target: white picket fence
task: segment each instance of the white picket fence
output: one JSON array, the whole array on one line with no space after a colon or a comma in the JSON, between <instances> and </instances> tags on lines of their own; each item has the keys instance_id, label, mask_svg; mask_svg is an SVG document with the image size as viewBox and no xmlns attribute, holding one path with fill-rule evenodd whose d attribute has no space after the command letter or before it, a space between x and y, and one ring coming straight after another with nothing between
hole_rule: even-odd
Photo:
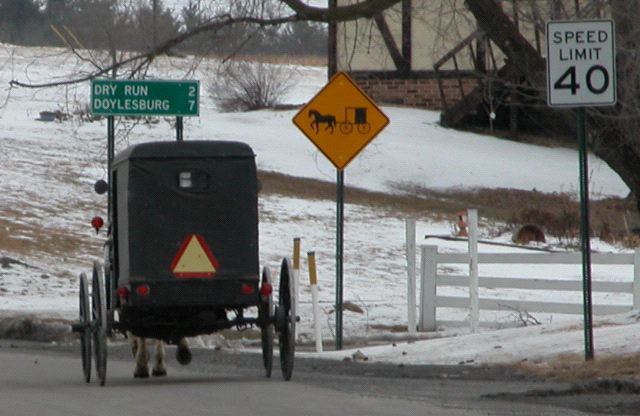
<instances>
[{"instance_id":1,"label":"white picket fence","mask_svg":"<svg viewBox=\"0 0 640 416\"><path fill-rule=\"evenodd\" d=\"M472 243L468 253L440 253L437 246L429 245L420 246L420 294L418 331L434 331L439 326L458 326L462 324L470 325L473 332L479 327L479 310L498 311L510 310L531 313L560 314L583 314L583 303L567 303L544 301L530 301L506 299L482 298L478 296L479 288L530 290L540 294L539 298L544 300L549 291L583 291L583 280L564 280L541 278L526 279L515 277L477 276L479 264L582 265L582 256L580 252L518 253L477 253L477 239L474 248ZM593 304L593 315L616 314L640 308L640 249L636 249L634 253L591 253L591 261L593 265L633 265L633 279L626 282L592 281L592 292L624 293L633 295L632 304L623 305L605 304ZM456 308L467 309L469 322L459 322L445 321L437 319L437 308ZM438 265L465 264L469 266L469 275L453 275L438 273ZM438 294L440 289L446 287L469 288L469 296L464 297L446 296Z\"/></svg>"}]
</instances>

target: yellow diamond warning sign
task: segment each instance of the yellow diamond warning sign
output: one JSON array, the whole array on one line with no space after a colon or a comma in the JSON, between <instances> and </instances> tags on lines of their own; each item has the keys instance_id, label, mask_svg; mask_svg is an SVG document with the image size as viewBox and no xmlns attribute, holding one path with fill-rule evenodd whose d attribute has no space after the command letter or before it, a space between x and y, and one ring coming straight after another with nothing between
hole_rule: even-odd
<instances>
[{"instance_id":1,"label":"yellow diamond warning sign","mask_svg":"<svg viewBox=\"0 0 640 416\"><path fill-rule=\"evenodd\" d=\"M170 267L177 278L212 278L219 268L219 263L211 251L202 235L192 234L186 237L172 262Z\"/></svg>"},{"instance_id":2,"label":"yellow diamond warning sign","mask_svg":"<svg viewBox=\"0 0 640 416\"><path fill-rule=\"evenodd\" d=\"M344 169L351 160L389 123L389 119L346 73L339 72L330 79L323 89L304 106L293 118L293 122L339 170Z\"/></svg>"}]
</instances>

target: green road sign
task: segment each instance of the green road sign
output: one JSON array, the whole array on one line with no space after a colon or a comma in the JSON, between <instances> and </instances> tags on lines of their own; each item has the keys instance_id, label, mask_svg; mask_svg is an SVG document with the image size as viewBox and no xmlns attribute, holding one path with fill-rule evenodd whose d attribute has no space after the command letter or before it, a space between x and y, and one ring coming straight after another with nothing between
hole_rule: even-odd
<instances>
[{"instance_id":1,"label":"green road sign","mask_svg":"<svg viewBox=\"0 0 640 416\"><path fill-rule=\"evenodd\" d=\"M116 80L98 79L91 82L91 112L95 115L105 115L110 116L114 115L151 116L199 116L199 82L191 80L183 81L153 80Z\"/></svg>"}]
</instances>

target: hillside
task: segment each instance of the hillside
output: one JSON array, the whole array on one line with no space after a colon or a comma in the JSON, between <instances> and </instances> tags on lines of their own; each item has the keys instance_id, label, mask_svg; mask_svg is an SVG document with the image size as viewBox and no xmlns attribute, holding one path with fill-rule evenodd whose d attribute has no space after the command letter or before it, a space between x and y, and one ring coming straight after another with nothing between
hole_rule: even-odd
<instances>
[{"instance_id":1,"label":"hillside","mask_svg":"<svg viewBox=\"0 0 640 416\"><path fill-rule=\"evenodd\" d=\"M425 234L450 235L457 212L463 208L480 208L482 237L504 242L511 240L513 221L528 206L554 207L575 203L577 184L577 154L575 150L517 143L483 135L460 132L439 127L437 112L382 106L392 123L346 168L345 177L348 186L345 231L345 299L360 306L364 313L348 312L345 316L345 337L354 340L374 340L394 336L390 331L406 325L405 217L417 218L420 245ZM45 89L4 89L0 101L0 185L0 259L0 310L5 313L30 311L70 319L77 315L78 273L88 270L93 260L101 257L104 233L96 235L88 223L95 214L106 215L105 199L92 191L94 181L105 178L106 121L86 118L89 83ZM318 258L324 337L332 337L335 263L335 169L290 122L297 110L219 113L206 92L215 61L203 61L195 70L190 59L161 58L151 70L150 77L179 79L186 76L200 80L202 88L200 117L185 120L185 140L243 140L252 146L264 186L260 201L260 262L275 271L283 255L290 255L293 237L302 237L303 253L314 250ZM64 79L87 70L88 66L60 49L28 48L0 45L0 84L7 85L11 78L35 82ZM593 200L608 201L617 209L605 215L624 223L626 206L619 200L628 194L627 186L600 160L592 156L590 178ZM118 150L139 142L174 139L173 119L161 119L136 123L127 119L117 120ZM311 98L326 81L325 68L292 66L296 85L285 98L285 103L300 104ZM312 331L308 285L301 285L301 331L305 340ZM614 354L620 344L637 345L637 340L610 336L605 347ZM41 111L58 111L70 117L50 122L39 120ZM604 270L603 279L629 279L629 269L621 271ZM603 251L619 251L623 249L594 238L594 248ZM465 243L438 242L445 251L465 251ZM580 280L580 268L563 270L560 277ZM516 319L508 313L494 318L505 323ZM574 352L582 346L572 344L566 350ZM549 244L557 247L559 239L550 237ZM629 316L620 319L627 325L635 319ZM307 272L304 262L301 274L305 283ZM548 352L556 355L564 350L559 347ZM467 311L457 311L450 316L464 316ZM555 318L539 318L545 325Z\"/></svg>"}]
</instances>

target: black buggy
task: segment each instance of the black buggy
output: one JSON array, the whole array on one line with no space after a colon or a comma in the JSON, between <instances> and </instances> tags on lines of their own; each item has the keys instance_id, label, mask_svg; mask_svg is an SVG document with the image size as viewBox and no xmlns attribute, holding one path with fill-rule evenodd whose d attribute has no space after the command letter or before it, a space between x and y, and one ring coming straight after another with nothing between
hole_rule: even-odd
<instances>
[{"instance_id":1,"label":"black buggy","mask_svg":"<svg viewBox=\"0 0 640 416\"><path fill-rule=\"evenodd\" d=\"M79 321L72 329L80 333L82 362L85 381L90 382L92 348L98 378L101 385L105 384L107 356L106 340L114 331L158 339L174 345L182 338L211 333L234 327L256 326L260 328L264 368L267 377L271 376L274 331L278 333L281 369L285 380L289 380L293 371L295 318L292 313L292 275L289 260L283 259L280 272L278 304L274 306L272 300L272 284L268 268L259 271L258 242L258 185L253 150L245 143L222 141L176 141L145 143L129 147L115 157L110 170L108 238L105 247L105 264L93 263L91 291L86 274L80 276ZM258 312L245 316L247 308ZM103 182L101 187L105 193L109 186Z\"/></svg>"}]
</instances>

